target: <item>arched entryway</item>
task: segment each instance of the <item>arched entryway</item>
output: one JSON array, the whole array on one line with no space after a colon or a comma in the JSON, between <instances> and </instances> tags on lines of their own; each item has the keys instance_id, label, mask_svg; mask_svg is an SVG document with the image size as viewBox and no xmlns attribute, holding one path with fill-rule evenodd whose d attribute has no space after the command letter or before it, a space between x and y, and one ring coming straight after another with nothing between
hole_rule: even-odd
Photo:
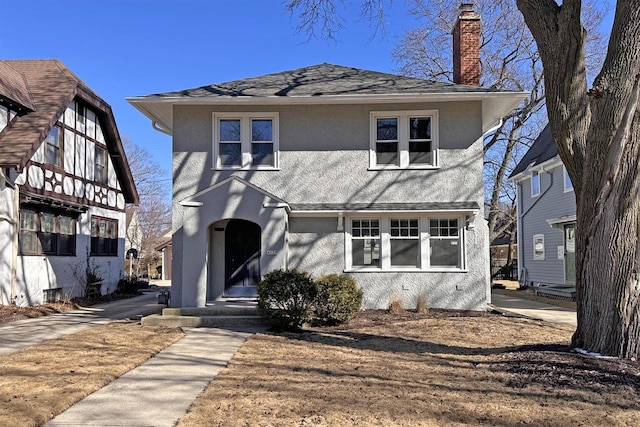
<instances>
[{"instance_id":1,"label":"arched entryway","mask_svg":"<svg viewBox=\"0 0 640 427\"><path fill-rule=\"evenodd\" d=\"M256 285L260 280L261 230L260 226L250 221L233 219L226 223L224 239L224 296L256 296Z\"/></svg>"}]
</instances>

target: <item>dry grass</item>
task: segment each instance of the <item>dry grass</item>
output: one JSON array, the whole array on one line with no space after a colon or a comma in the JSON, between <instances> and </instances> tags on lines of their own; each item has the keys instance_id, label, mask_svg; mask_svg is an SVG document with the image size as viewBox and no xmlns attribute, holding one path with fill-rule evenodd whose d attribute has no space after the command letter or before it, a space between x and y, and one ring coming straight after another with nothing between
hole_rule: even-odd
<instances>
[{"instance_id":1,"label":"dry grass","mask_svg":"<svg viewBox=\"0 0 640 427\"><path fill-rule=\"evenodd\" d=\"M403 312L404 310L403 304L402 304L401 300L397 299L392 299L389 304L388 308L388 312L392 314L399 314Z\"/></svg>"},{"instance_id":2,"label":"dry grass","mask_svg":"<svg viewBox=\"0 0 640 427\"><path fill-rule=\"evenodd\" d=\"M145 361L184 335L179 328L165 328L143 327L131 322L117 322L96 327L78 333L30 347L21 351L0 357L0 426L38 426L62 412L73 404Z\"/></svg>"},{"instance_id":3,"label":"dry grass","mask_svg":"<svg viewBox=\"0 0 640 427\"><path fill-rule=\"evenodd\" d=\"M422 314L426 313L428 312L428 308L427 299L425 295L424 294L420 294L417 298L416 307L416 312Z\"/></svg>"},{"instance_id":4,"label":"dry grass","mask_svg":"<svg viewBox=\"0 0 640 427\"><path fill-rule=\"evenodd\" d=\"M63 312L79 308L75 303L68 301L60 301L62 302L48 303L36 306L22 307L14 305L0 305L0 323L10 322L25 319L38 317Z\"/></svg>"},{"instance_id":5,"label":"dry grass","mask_svg":"<svg viewBox=\"0 0 640 427\"><path fill-rule=\"evenodd\" d=\"M588 358L567 352L566 345L573 330L567 326L487 315L456 313L431 310L424 315L406 311L399 315L377 312L360 312L349 327L311 329L299 334L258 334L249 339L234 357L226 370L216 377L179 422L179 426L318 425L322 426L353 425L411 426L478 425L511 426L521 424L552 426L583 425L640 425L640 368L637 363Z\"/></svg>"}]
</instances>

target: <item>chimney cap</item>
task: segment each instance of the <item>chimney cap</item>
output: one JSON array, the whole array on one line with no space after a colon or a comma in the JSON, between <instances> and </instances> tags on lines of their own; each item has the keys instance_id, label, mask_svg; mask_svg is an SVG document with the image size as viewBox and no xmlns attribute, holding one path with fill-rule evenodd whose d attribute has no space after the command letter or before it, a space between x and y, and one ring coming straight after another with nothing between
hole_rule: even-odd
<instances>
[{"instance_id":1,"label":"chimney cap","mask_svg":"<svg viewBox=\"0 0 640 427\"><path fill-rule=\"evenodd\" d=\"M475 12L474 7L474 3L470 2L462 2L459 7L460 13L458 19L464 19L469 20L480 19L480 16Z\"/></svg>"}]
</instances>

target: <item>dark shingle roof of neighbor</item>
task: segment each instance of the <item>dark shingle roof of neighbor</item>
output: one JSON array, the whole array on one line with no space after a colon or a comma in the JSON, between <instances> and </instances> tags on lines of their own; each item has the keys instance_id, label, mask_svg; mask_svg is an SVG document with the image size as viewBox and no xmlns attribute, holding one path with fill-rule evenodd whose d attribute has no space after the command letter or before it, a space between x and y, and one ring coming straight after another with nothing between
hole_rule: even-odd
<instances>
[{"instance_id":1,"label":"dark shingle roof of neighbor","mask_svg":"<svg viewBox=\"0 0 640 427\"><path fill-rule=\"evenodd\" d=\"M361 210L391 211L412 210L418 211L423 210L479 210L479 205L475 202L424 202L420 203L298 203L289 204L292 211L311 211L334 210L354 211Z\"/></svg>"},{"instance_id":2,"label":"dark shingle roof of neighbor","mask_svg":"<svg viewBox=\"0 0 640 427\"><path fill-rule=\"evenodd\" d=\"M552 136L550 127L547 123L547 125L537 138L524 156L514 169L508 178L511 178L526 170L528 167L542 163L553 158L558 154Z\"/></svg>"},{"instance_id":3,"label":"dark shingle roof of neighbor","mask_svg":"<svg viewBox=\"0 0 640 427\"><path fill-rule=\"evenodd\" d=\"M34 103L27 85L25 77L19 72L0 59L0 102L3 98L11 104L18 104L11 106L13 110L20 114L35 110Z\"/></svg>"},{"instance_id":4,"label":"dark shingle roof of neighbor","mask_svg":"<svg viewBox=\"0 0 640 427\"><path fill-rule=\"evenodd\" d=\"M41 60L0 60L4 68L11 68L12 81L23 81L32 100L33 111L14 119L0 134L0 166L20 169L24 166L44 140L46 136L70 103L78 96L94 108L104 129L110 153L119 155L112 157L114 165L122 179L124 198L129 203L138 203L138 196L129 166L124 155L124 151L110 106L94 92L58 59L43 59ZM23 79L15 79L18 74Z\"/></svg>"},{"instance_id":5,"label":"dark shingle roof of neighbor","mask_svg":"<svg viewBox=\"0 0 640 427\"><path fill-rule=\"evenodd\" d=\"M152 97L166 97L170 98L191 97L285 97L308 96L354 95L415 94L470 92L486 93L498 90L471 86L438 82L422 79L323 63L317 65L266 75L177 91L148 95Z\"/></svg>"}]
</instances>

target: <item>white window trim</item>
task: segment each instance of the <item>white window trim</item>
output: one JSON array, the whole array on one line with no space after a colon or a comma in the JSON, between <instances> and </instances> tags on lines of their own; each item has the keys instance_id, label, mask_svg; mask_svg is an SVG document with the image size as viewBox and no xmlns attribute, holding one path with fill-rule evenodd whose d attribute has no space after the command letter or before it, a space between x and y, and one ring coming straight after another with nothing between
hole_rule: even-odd
<instances>
[{"instance_id":1,"label":"white window trim","mask_svg":"<svg viewBox=\"0 0 640 427\"><path fill-rule=\"evenodd\" d=\"M531 188L531 198L536 197L540 195L541 183L540 173L537 171L532 171L531 176L530 182ZM534 193L534 177L538 177L538 191Z\"/></svg>"},{"instance_id":2,"label":"white window trim","mask_svg":"<svg viewBox=\"0 0 640 427\"><path fill-rule=\"evenodd\" d=\"M439 169L439 129L438 110L398 110L394 111L370 111L370 143L369 170L385 170L389 169L393 170L404 169ZM409 130L408 121L410 116L431 117L431 137L432 145L433 165L418 165L409 163ZM378 165L376 162L376 145L377 133L376 118L396 118L398 121L398 145L399 165Z\"/></svg>"},{"instance_id":3,"label":"white window trim","mask_svg":"<svg viewBox=\"0 0 640 427\"><path fill-rule=\"evenodd\" d=\"M213 160L212 170L279 170L279 112L215 112L212 116L212 162ZM241 166L221 166L219 159L219 130L218 121L221 119L238 119L241 123L241 156L242 162ZM251 120L268 119L273 120L273 127L272 129L274 164L273 166L255 166L251 165L252 160L251 155Z\"/></svg>"},{"instance_id":4,"label":"white window trim","mask_svg":"<svg viewBox=\"0 0 640 427\"><path fill-rule=\"evenodd\" d=\"M391 272L468 272L467 267L466 247L467 243L465 221L464 215L454 214L422 213L417 212L413 213L361 214L351 214L345 215L344 239L345 261L345 272L378 272L382 273ZM431 268L430 263L430 244L429 223L430 219L458 219L461 267L449 267L439 266ZM420 260L420 267L412 267L391 266L390 241L390 219L415 219L419 220ZM380 223L380 249L381 267L366 267L352 266L352 233L352 219L378 219Z\"/></svg>"},{"instance_id":5,"label":"white window trim","mask_svg":"<svg viewBox=\"0 0 640 427\"><path fill-rule=\"evenodd\" d=\"M536 260L545 260L545 235L543 234L535 234L537 235L533 235L532 244L533 242L533 259ZM538 240L539 239L543 240L542 241L542 255L538 256L536 254L536 240Z\"/></svg>"},{"instance_id":6,"label":"white window trim","mask_svg":"<svg viewBox=\"0 0 640 427\"><path fill-rule=\"evenodd\" d=\"M565 193L574 191L573 184L573 182L571 188L567 187L567 179L571 180L570 179L570 178L567 171L565 166L563 164L563 183L564 191Z\"/></svg>"}]
</instances>

